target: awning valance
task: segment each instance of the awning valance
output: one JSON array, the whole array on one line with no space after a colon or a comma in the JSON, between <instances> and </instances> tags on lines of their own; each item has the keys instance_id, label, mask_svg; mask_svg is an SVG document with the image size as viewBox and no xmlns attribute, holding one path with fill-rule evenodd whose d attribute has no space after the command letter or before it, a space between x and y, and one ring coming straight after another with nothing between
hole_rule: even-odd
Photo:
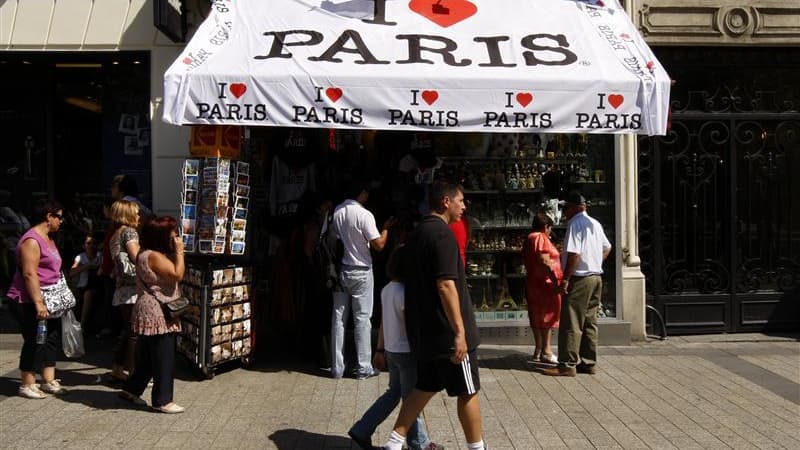
<instances>
[{"instance_id":1,"label":"awning valance","mask_svg":"<svg viewBox=\"0 0 800 450\"><path fill-rule=\"evenodd\" d=\"M616 0L375 0L214 0L211 13L165 75L164 121L176 124L224 124L369 129L420 129L444 131L624 133L665 134L670 84L668 76Z\"/></svg>"}]
</instances>

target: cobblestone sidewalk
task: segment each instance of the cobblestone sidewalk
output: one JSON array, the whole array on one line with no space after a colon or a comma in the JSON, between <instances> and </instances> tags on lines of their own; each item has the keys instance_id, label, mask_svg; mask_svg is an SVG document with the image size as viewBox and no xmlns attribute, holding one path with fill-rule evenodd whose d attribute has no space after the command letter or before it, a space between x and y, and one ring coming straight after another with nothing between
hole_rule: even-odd
<instances>
[{"instance_id":1,"label":"cobblestone sidewalk","mask_svg":"<svg viewBox=\"0 0 800 450\"><path fill-rule=\"evenodd\" d=\"M800 342L794 337L775 337L764 335L736 335L674 338L627 347L602 347L597 376L581 375L575 378L548 378L535 372L540 367L529 360L530 347L481 347L482 412L486 439L492 449L583 448L677 448L681 449L748 448L800 448ZM67 395L35 401L16 397L18 374L16 368L20 336L0 333L0 448L199 448L358 449L346 436L348 428L387 385L388 374L364 381L328 379L311 367L294 364L264 364L248 369L234 369L202 382L187 368L180 369L176 387L176 401L188 409L185 414L170 416L132 408L117 398L113 389L96 383L100 362L108 359L108 354L98 350L79 362L60 362L58 375L71 391ZM430 436L450 449L465 448L453 399L438 394L424 412ZM394 415L375 434L375 443L383 443L394 420Z\"/></svg>"}]
</instances>

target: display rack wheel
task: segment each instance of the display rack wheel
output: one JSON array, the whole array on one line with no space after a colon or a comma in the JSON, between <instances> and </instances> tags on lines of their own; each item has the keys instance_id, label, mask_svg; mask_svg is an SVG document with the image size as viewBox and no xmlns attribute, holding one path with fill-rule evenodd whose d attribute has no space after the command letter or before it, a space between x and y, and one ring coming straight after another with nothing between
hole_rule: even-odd
<instances>
[{"instance_id":1,"label":"display rack wheel","mask_svg":"<svg viewBox=\"0 0 800 450\"><path fill-rule=\"evenodd\" d=\"M242 358L241 356L241 363L242 367L247 368L251 365L252 361L251 357L247 356L243 356Z\"/></svg>"},{"instance_id":2,"label":"display rack wheel","mask_svg":"<svg viewBox=\"0 0 800 450\"><path fill-rule=\"evenodd\" d=\"M203 372L205 376L205 379L210 380L212 380L213 379L215 375L213 369L209 368L205 368Z\"/></svg>"}]
</instances>

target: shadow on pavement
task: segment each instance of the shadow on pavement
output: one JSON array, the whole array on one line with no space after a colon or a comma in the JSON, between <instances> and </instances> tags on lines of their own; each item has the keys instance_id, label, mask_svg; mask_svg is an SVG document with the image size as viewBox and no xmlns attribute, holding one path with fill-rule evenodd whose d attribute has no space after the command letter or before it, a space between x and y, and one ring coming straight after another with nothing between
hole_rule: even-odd
<instances>
[{"instance_id":1,"label":"shadow on pavement","mask_svg":"<svg viewBox=\"0 0 800 450\"><path fill-rule=\"evenodd\" d=\"M65 394L61 394L57 396L59 400L69 403L76 403L85 405L95 409L104 410L140 410L145 411L149 409L145 406L138 406L120 398L117 395L117 391L85 389L81 388L70 388Z\"/></svg>"},{"instance_id":2,"label":"shadow on pavement","mask_svg":"<svg viewBox=\"0 0 800 450\"><path fill-rule=\"evenodd\" d=\"M269 436L269 438L279 450L298 449L343 448L350 448L352 442L348 437L330 435L315 433L297 429L285 429L277 431Z\"/></svg>"}]
</instances>

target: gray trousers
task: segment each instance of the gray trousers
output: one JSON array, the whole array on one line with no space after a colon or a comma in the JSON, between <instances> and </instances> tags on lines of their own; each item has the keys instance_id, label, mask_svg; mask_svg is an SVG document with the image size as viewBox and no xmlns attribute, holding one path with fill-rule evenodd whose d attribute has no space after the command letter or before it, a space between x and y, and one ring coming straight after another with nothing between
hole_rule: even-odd
<instances>
[{"instance_id":1,"label":"gray trousers","mask_svg":"<svg viewBox=\"0 0 800 450\"><path fill-rule=\"evenodd\" d=\"M597 319L602 291L602 279L598 274L584 277L572 276L568 294L562 301L559 332L558 337L558 364L562 367L574 367L580 363L586 366L595 366L597 358L598 328Z\"/></svg>"}]
</instances>

